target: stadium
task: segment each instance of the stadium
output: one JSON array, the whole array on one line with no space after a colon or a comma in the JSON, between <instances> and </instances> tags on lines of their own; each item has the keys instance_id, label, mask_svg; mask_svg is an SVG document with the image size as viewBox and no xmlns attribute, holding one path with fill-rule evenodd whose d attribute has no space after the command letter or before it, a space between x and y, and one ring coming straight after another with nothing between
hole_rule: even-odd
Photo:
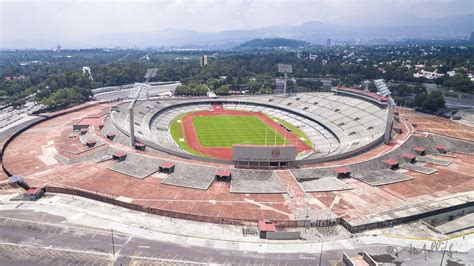
<instances>
[{"instance_id":1,"label":"stadium","mask_svg":"<svg viewBox=\"0 0 474 266\"><path fill-rule=\"evenodd\" d=\"M72 194L132 209L160 215L206 222L254 226L259 220L270 220L279 228L338 225L353 233L413 221L440 213L472 207L474 144L472 128L445 119L392 106L389 97L350 88L337 87L330 92L229 96L217 98L199 97L133 97L123 100L96 101L46 115L21 126L3 142L3 187L8 183L8 177L22 176L21 181L36 192Z\"/></svg>"},{"instance_id":2,"label":"stadium","mask_svg":"<svg viewBox=\"0 0 474 266\"><path fill-rule=\"evenodd\" d=\"M146 101L137 103L134 110L135 139L153 149L171 153L183 157L202 159L195 157L211 157L225 163L231 163L233 144L260 147L282 147L296 148L296 157L291 161L320 162L340 158L356 153L380 142L383 138L387 115L386 102L374 100L370 102L355 98L348 101L346 96L329 93L299 94L291 97L269 96L238 97L212 101L199 99L195 100L154 102ZM129 107L127 102L117 105L110 116L111 124L129 138ZM344 104L346 108L336 108ZM271 167L260 165L259 167Z\"/></svg>"}]
</instances>

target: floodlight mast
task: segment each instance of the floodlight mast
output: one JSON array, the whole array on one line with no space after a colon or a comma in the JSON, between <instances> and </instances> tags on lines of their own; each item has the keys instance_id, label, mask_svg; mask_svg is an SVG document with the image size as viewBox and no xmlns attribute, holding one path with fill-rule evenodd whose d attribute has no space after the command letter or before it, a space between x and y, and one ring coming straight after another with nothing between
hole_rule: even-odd
<instances>
[{"instance_id":1,"label":"floodlight mast","mask_svg":"<svg viewBox=\"0 0 474 266\"><path fill-rule=\"evenodd\" d=\"M149 98L149 92L150 84L149 86L150 79L156 76L158 69L156 68L152 68L147 70L147 72L144 77L146 82L142 83L135 83L134 87L130 90L129 98L133 99L129 106L129 120L130 142L130 147L134 147L135 142L134 121L134 108L136 104L137 100L143 99L148 100Z\"/></svg>"},{"instance_id":2,"label":"floodlight mast","mask_svg":"<svg viewBox=\"0 0 474 266\"><path fill-rule=\"evenodd\" d=\"M391 93L388 87L383 79L377 79L379 80L374 80L374 84L375 84L379 94L382 96L387 97L388 110L387 117L386 125L384 135L384 142L385 144L389 144L391 138L391 134L393 125L393 119L395 102L394 102L393 98L390 97Z\"/></svg>"},{"instance_id":3,"label":"floodlight mast","mask_svg":"<svg viewBox=\"0 0 474 266\"><path fill-rule=\"evenodd\" d=\"M133 99L129 106L129 121L130 139L130 147L134 147L135 142L134 131L134 109L137 99Z\"/></svg>"},{"instance_id":4,"label":"floodlight mast","mask_svg":"<svg viewBox=\"0 0 474 266\"><path fill-rule=\"evenodd\" d=\"M158 69L159 68L150 68L152 69L148 69L146 74L145 75L145 80L144 85L142 89L143 89L146 96L146 100L150 99L149 98L149 91L150 85L147 83L149 83L151 78L156 77Z\"/></svg>"},{"instance_id":5,"label":"floodlight mast","mask_svg":"<svg viewBox=\"0 0 474 266\"><path fill-rule=\"evenodd\" d=\"M287 73L292 73L292 65L290 64L279 64L277 65L278 69L279 74L280 73L284 73L284 90L283 94L286 95L287 87L287 82L288 76L287 78Z\"/></svg>"}]
</instances>

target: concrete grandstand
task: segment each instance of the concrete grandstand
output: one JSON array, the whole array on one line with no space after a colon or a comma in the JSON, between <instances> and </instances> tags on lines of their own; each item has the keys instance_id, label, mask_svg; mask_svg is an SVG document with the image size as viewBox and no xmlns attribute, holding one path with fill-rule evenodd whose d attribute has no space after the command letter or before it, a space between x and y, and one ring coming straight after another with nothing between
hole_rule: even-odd
<instances>
[{"instance_id":1,"label":"concrete grandstand","mask_svg":"<svg viewBox=\"0 0 474 266\"><path fill-rule=\"evenodd\" d=\"M380 142L383 137L387 115L387 109L380 105L356 98L328 93L306 93L285 97L278 95L271 95L244 97L238 97L215 100L204 100L200 99L192 100L187 99L183 100L179 99L155 102L147 101L139 103L134 109L135 133L138 140L148 143L151 148L173 151L177 153L185 153L175 142L169 134L170 122L179 115L190 112L210 109L213 102L222 103L225 110L241 110L251 112L261 112L265 114L288 122L296 126L306 134L314 145L314 152L298 159L305 160L315 159L320 162L353 154ZM124 134L129 135L128 122L129 117L127 103L117 105L110 115L111 121L105 123L111 123Z\"/></svg>"},{"instance_id":2,"label":"concrete grandstand","mask_svg":"<svg viewBox=\"0 0 474 266\"><path fill-rule=\"evenodd\" d=\"M307 221L330 220L354 232L420 219L440 210L461 208L472 204L474 145L469 136L463 137L467 126L451 127L457 138L449 137L438 128L427 123L422 126L412 121L434 117L420 116L415 112L400 109L394 124L398 132L393 131L390 143L383 143L388 111L385 99L353 91L338 90L334 92L293 94L289 96L277 95L238 96L215 99L181 97L140 101L129 114L128 102L97 102L50 114L42 120L27 125L5 138L2 155L3 184L9 175L22 175L29 184L50 191L75 194L160 215L217 223L248 224L263 219L273 220L280 226L305 226ZM182 114L194 111L211 110L214 103L222 104L223 109L262 113L294 125L308 136L314 152L301 154L288 167L269 169L241 169L231 160L198 156L182 149L170 135L170 124L173 119ZM135 147L130 147L129 115L134 117ZM216 177L222 172L229 173L230 181L222 181ZM91 121L84 131L77 128L85 121Z\"/></svg>"}]
</instances>

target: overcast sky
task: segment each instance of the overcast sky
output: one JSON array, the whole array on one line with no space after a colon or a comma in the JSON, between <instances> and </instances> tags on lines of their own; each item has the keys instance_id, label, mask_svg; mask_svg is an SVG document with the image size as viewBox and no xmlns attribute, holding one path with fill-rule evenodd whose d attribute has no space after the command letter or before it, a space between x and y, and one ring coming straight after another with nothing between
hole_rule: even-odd
<instances>
[{"instance_id":1,"label":"overcast sky","mask_svg":"<svg viewBox=\"0 0 474 266\"><path fill-rule=\"evenodd\" d=\"M209 32L222 30L255 28L276 25L295 25L314 20L331 23L368 25L375 22L379 24L402 23L404 18L411 15L430 18L469 13L473 12L473 0L327 0L300 1L260 0L171 0L155 1L149 0L121 1L89 0L83 1L65 0L59 1L37 0L24 1L0 0L1 40L34 39L54 39L58 41L74 38L99 35L104 33L153 31L169 28L178 28Z\"/></svg>"}]
</instances>

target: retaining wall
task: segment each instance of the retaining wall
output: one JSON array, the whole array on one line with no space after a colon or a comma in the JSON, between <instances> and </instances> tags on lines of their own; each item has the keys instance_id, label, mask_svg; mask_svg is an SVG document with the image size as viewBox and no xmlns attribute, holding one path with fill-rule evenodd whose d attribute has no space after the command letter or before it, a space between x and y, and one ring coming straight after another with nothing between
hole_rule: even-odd
<instances>
[{"instance_id":1,"label":"retaining wall","mask_svg":"<svg viewBox=\"0 0 474 266\"><path fill-rule=\"evenodd\" d=\"M256 226L258 222L257 220L236 219L225 217L212 217L200 215L186 213L169 210L165 210L151 207L147 207L140 205L121 201L107 195L87 191L71 188L49 186L43 187L47 193L55 193L68 194L82 197L106 203L125 208L148 213L180 219L191 220L200 222L220 224L225 224L247 226ZM271 220L275 223L276 227L284 228L295 227L302 227L309 221L301 220ZM338 219L328 220L321 220L316 223L321 226L334 224L335 223L339 224L339 217Z\"/></svg>"}]
</instances>

